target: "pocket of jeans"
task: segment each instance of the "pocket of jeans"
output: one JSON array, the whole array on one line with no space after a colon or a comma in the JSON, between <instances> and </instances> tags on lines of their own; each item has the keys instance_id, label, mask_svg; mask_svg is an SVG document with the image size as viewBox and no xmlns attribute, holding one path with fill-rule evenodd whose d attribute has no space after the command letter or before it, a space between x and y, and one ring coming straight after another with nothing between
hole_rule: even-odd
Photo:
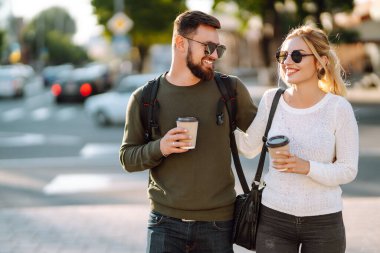
<instances>
[{"instance_id":1,"label":"pocket of jeans","mask_svg":"<svg viewBox=\"0 0 380 253\"><path fill-rule=\"evenodd\" d=\"M232 230L233 226L233 220L229 220L231 221L214 221L213 223L213 227L218 230L221 231L225 231Z\"/></svg>"},{"instance_id":2,"label":"pocket of jeans","mask_svg":"<svg viewBox=\"0 0 380 253\"><path fill-rule=\"evenodd\" d=\"M148 224L148 226L156 226L162 223L164 216L160 214L155 212L151 212L149 215Z\"/></svg>"}]
</instances>

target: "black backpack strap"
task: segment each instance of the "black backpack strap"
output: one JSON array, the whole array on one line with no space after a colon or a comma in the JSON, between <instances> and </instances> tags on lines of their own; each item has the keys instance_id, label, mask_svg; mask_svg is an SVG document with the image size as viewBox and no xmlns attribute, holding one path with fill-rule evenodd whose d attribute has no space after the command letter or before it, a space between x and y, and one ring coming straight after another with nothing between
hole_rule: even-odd
<instances>
[{"instance_id":1,"label":"black backpack strap","mask_svg":"<svg viewBox=\"0 0 380 253\"><path fill-rule=\"evenodd\" d=\"M233 83L232 79L227 75L217 72L215 72L214 78L217 84L219 90L222 96L217 105L216 120L217 125L222 125L224 122L224 115L223 110L225 105L229 116L230 130L232 133L236 128L236 120L235 122L237 110L236 91L236 83Z\"/></svg>"},{"instance_id":2,"label":"black backpack strap","mask_svg":"<svg viewBox=\"0 0 380 253\"><path fill-rule=\"evenodd\" d=\"M144 129L144 137L146 143L152 140L152 134L153 130L159 132L158 118L159 112L159 105L158 101L156 97L157 95L160 82L162 75L154 79L149 81L143 88L141 97L140 112L141 119Z\"/></svg>"},{"instance_id":3,"label":"black backpack strap","mask_svg":"<svg viewBox=\"0 0 380 253\"><path fill-rule=\"evenodd\" d=\"M281 88L279 88L276 93L273 100L270 111L266 128L263 138L262 137L263 143L262 150L261 152L259 161L256 173L254 180L252 184L252 187L259 187L260 182L262 174L266 156L267 150L266 144L268 132L269 132L278 103L281 96L285 91L285 89Z\"/></svg>"},{"instance_id":4,"label":"black backpack strap","mask_svg":"<svg viewBox=\"0 0 380 253\"><path fill-rule=\"evenodd\" d=\"M230 124L230 147L236 171L241 185L244 192L249 192L249 187L247 182L241 165L234 133L233 132L236 128L236 120L237 107L236 90L236 86L233 86L232 81L230 77L217 72L215 72L215 80L218 86L220 92L222 96L218 103L217 108L217 115L216 113L217 120L217 124L219 125L223 124L224 120L223 109L225 104L228 113Z\"/></svg>"}]
</instances>

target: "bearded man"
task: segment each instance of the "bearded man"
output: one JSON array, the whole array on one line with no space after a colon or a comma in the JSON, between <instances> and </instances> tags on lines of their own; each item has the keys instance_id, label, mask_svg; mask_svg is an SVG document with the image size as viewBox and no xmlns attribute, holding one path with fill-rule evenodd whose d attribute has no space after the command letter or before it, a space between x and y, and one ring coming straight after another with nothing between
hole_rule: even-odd
<instances>
[{"instance_id":1,"label":"bearded man","mask_svg":"<svg viewBox=\"0 0 380 253\"><path fill-rule=\"evenodd\" d=\"M234 189L235 182L231 166L231 158L228 113L224 112L226 124L216 125L215 114L216 106L221 96L214 78L214 62L223 56L226 47L220 44L217 29L221 28L219 20L214 17L199 11L186 11L175 18L172 41L172 60L170 70L159 78L160 85L157 95L159 103L159 123L160 132L154 132L148 144L144 139L144 129L140 115L140 110L142 89L138 89L131 97L127 109L124 135L120 151L120 161L125 170L131 172L149 170L149 178L148 193L151 205L151 211L148 223L148 233L147 252L152 253L175 252L229 253L233 252L231 239L234 204L236 193ZM254 119L257 110L246 88L237 77L230 76L236 87L237 110L236 119L236 126L245 131ZM176 127L176 118L185 116L195 117L198 121L198 129L195 149L188 149L190 136L186 128Z\"/></svg>"}]
</instances>

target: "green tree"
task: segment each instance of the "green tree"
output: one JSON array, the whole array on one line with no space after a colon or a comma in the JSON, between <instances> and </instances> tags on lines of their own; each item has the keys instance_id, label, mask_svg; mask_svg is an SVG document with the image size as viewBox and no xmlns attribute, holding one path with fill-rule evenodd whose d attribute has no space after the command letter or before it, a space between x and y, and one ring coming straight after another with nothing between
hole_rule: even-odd
<instances>
[{"instance_id":1,"label":"green tree","mask_svg":"<svg viewBox=\"0 0 380 253\"><path fill-rule=\"evenodd\" d=\"M71 43L71 39L68 35L63 35L59 32L55 31L52 31L47 34L46 41L46 46L49 50L48 63L52 65L64 64L69 62L75 65L79 65L84 63L84 62L88 61L88 57L86 52L82 48Z\"/></svg>"},{"instance_id":2,"label":"green tree","mask_svg":"<svg viewBox=\"0 0 380 253\"><path fill-rule=\"evenodd\" d=\"M140 57L139 71L142 70L143 63L149 48L152 44L159 43L166 43L170 42L172 33L173 21L178 14L186 9L186 0L124 0L124 13L133 20L134 24L129 34L131 38L133 45L137 47L139 51ZM114 1L104 0L92 0L91 2L95 9L95 13L98 19L98 22L107 28L106 24L114 14ZM107 29L107 34L110 35L110 33Z\"/></svg>"},{"instance_id":3,"label":"green tree","mask_svg":"<svg viewBox=\"0 0 380 253\"><path fill-rule=\"evenodd\" d=\"M52 7L39 13L25 28L22 33L22 43L29 57L33 59L38 59L44 57L48 64L57 64L67 62L77 63L86 60L87 58L85 51L72 43L72 38L76 31L76 26L75 22L65 9L58 7ZM78 59L79 54L83 59ZM47 53L47 59L46 56L46 51Z\"/></svg>"},{"instance_id":4,"label":"green tree","mask_svg":"<svg viewBox=\"0 0 380 253\"><path fill-rule=\"evenodd\" d=\"M263 34L262 47L265 65L269 67L272 61L273 48L280 46L281 41L288 31L293 27L304 24L307 20L311 20L322 28L321 14L326 12L332 14L343 11L350 11L353 7L353 0L272 0L214 0L214 8L221 2L235 2L239 8L239 17L244 25L252 15L257 15L261 16L264 24L270 24L273 28L273 34Z\"/></svg>"}]
</instances>

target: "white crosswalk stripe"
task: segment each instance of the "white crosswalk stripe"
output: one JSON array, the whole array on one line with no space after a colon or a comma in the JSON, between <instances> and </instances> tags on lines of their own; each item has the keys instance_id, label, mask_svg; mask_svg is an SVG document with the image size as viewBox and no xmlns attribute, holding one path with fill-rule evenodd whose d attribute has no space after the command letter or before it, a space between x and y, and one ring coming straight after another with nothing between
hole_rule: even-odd
<instances>
[{"instance_id":1,"label":"white crosswalk stripe","mask_svg":"<svg viewBox=\"0 0 380 253\"><path fill-rule=\"evenodd\" d=\"M0 122L6 123L10 123L18 121L29 121L42 122L52 120L61 121L59 122L69 121L76 118L80 114L82 114L81 108L75 107L56 108L52 107L41 107L31 110L26 109L28 108L17 107L19 108L14 108L0 113Z\"/></svg>"},{"instance_id":2,"label":"white crosswalk stripe","mask_svg":"<svg viewBox=\"0 0 380 253\"><path fill-rule=\"evenodd\" d=\"M0 120L4 122L12 122L20 119L24 117L25 117L26 114L24 109L22 108L14 108L12 109L11 109L2 113L0 117Z\"/></svg>"}]
</instances>

